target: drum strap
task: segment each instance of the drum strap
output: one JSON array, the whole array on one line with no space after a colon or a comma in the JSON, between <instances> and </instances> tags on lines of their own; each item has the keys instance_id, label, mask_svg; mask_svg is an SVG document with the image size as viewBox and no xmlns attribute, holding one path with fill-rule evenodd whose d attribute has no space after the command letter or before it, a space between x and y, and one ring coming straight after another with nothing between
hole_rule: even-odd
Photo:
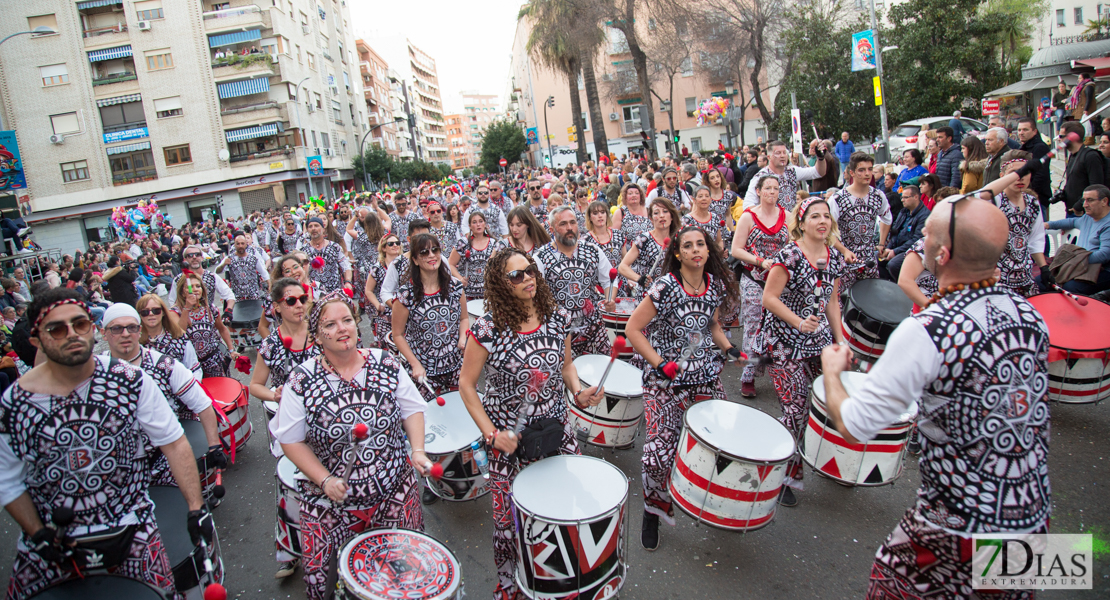
<instances>
[{"instance_id":1,"label":"drum strap","mask_svg":"<svg viewBox=\"0 0 1110 600\"><path fill-rule=\"evenodd\" d=\"M229 454L229 459L232 464L235 464L236 450L236 446L235 431L225 413L216 401L214 396L201 379L199 382L202 388L212 401L212 407L217 418L217 420L223 422L227 427L230 438L230 448L226 449Z\"/></svg>"}]
</instances>

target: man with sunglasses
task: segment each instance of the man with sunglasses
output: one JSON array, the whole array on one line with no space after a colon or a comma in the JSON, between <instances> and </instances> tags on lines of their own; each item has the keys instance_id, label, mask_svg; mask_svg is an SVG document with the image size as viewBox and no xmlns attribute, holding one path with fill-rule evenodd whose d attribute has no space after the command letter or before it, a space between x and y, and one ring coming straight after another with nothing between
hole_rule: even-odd
<instances>
[{"instance_id":1,"label":"man with sunglasses","mask_svg":"<svg viewBox=\"0 0 1110 600\"><path fill-rule=\"evenodd\" d=\"M303 247L305 240L304 236L299 232L297 224L293 215L288 213L283 216L283 230L277 235L275 243L275 249L278 257L291 253Z\"/></svg>"},{"instance_id":2,"label":"man with sunglasses","mask_svg":"<svg viewBox=\"0 0 1110 600\"><path fill-rule=\"evenodd\" d=\"M398 233L400 238L400 232L408 231L408 226L411 221L420 217L410 210L410 202L403 192L398 192L394 198L395 211L388 215L390 223L390 230ZM409 248L408 243L408 238L404 238L402 242L404 250L407 252Z\"/></svg>"},{"instance_id":3,"label":"man with sunglasses","mask_svg":"<svg viewBox=\"0 0 1110 600\"><path fill-rule=\"evenodd\" d=\"M648 194L647 199L648 206L656 197L662 197L668 199L680 210L684 208L689 209L691 206L691 200L689 195L679 184L679 175L677 170L673 167L666 167L663 172L663 185L655 188Z\"/></svg>"},{"instance_id":4,"label":"man with sunglasses","mask_svg":"<svg viewBox=\"0 0 1110 600\"><path fill-rule=\"evenodd\" d=\"M323 293L345 288L349 294L353 294L352 267L346 253L340 245L326 238L324 222L320 217L310 217L308 221L306 227L309 236L308 243L303 247L308 263L311 267L309 275Z\"/></svg>"},{"instance_id":5,"label":"man with sunglasses","mask_svg":"<svg viewBox=\"0 0 1110 600\"><path fill-rule=\"evenodd\" d=\"M915 506L908 511L878 551L871 572L869 598L967 597L972 595L971 549L974 534L1046 533L1052 504L1048 474L1049 410L1047 406L1049 333L1043 318L1027 300L996 284L995 269L1009 242L1009 222L1002 209L967 194L938 202L924 228L925 265L939 280L939 289L925 310L901 322L887 344L899 351L883 353L862 385L849 396L839 376L850 367L852 352L848 346L830 345L822 354L826 401L830 419L849 445L875 438L916 401L921 442L921 485ZM985 191L994 195L1043 165L1033 159L1019 169L993 182Z\"/></svg>"},{"instance_id":6,"label":"man with sunglasses","mask_svg":"<svg viewBox=\"0 0 1110 600\"><path fill-rule=\"evenodd\" d=\"M87 568L113 567L115 575L144 581L169 593L175 592L173 574L148 493L150 478L144 445L148 441L164 453L188 507L187 527L193 542L212 537L212 521L204 507L194 454L173 411L149 374L120 360L93 356L94 328L83 299L76 290L61 288L44 292L28 307L31 343L43 353L43 360L9 387L0 398L0 501L21 529L7 597L14 600L29 598L50 585L80 577ZM59 526L61 507L70 509L72 524ZM95 551L89 544L91 537L101 538ZM77 547L72 549L68 542L76 537Z\"/></svg>"},{"instance_id":7,"label":"man with sunglasses","mask_svg":"<svg viewBox=\"0 0 1110 600\"><path fill-rule=\"evenodd\" d=\"M610 343L607 332L603 325L597 303L608 299L611 282L609 275L612 265L602 249L596 244L588 240L580 244L577 218L570 206L560 206L550 212L553 234L551 242L535 251L533 258L543 274L557 303L568 312L572 320L572 350L575 355L594 354L609 355ZM615 311L615 302L605 301L606 310ZM597 286L603 290L604 299L597 292Z\"/></svg>"},{"instance_id":8,"label":"man with sunglasses","mask_svg":"<svg viewBox=\"0 0 1110 600\"><path fill-rule=\"evenodd\" d=\"M154 380L178 419L182 421L199 421L203 426L208 443L208 451L204 458L210 464L223 469L227 464L219 436L217 422L211 399L200 385L192 370L181 362L156 350L140 345L141 317L134 308L127 304L115 303L105 311L102 321L102 331L110 349L103 356L126 362L141 369ZM155 449L147 458L151 474L151 485L177 486L164 454Z\"/></svg>"},{"instance_id":9,"label":"man with sunglasses","mask_svg":"<svg viewBox=\"0 0 1110 600\"><path fill-rule=\"evenodd\" d=\"M485 185L479 185L476 191L477 201L466 210L462 217L461 229L464 235L469 236L469 215L473 212L479 212L485 215L488 229L488 236L495 238L502 238L508 235L508 226L505 214L499 207L490 201L490 189Z\"/></svg>"},{"instance_id":10,"label":"man with sunglasses","mask_svg":"<svg viewBox=\"0 0 1110 600\"><path fill-rule=\"evenodd\" d=\"M457 245L460 238L461 238L459 225L445 220L445 210L442 204L436 201L430 201L425 211L431 226L430 233L439 239L444 257L445 261L451 252Z\"/></svg>"},{"instance_id":11,"label":"man with sunglasses","mask_svg":"<svg viewBox=\"0 0 1110 600\"><path fill-rule=\"evenodd\" d=\"M506 214L514 207L512 200L505 194L501 182L496 180L491 180L488 185L490 193L490 202L494 204Z\"/></svg>"},{"instance_id":12,"label":"man with sunglasses","mask_svg":"<svg viewBox=\"0 0 1110 600\"><path fill-rule=\"evenodd\" d=\"M543 195L543 189L545 184L541 181L533 178L528 181L526 189L527 193L527 205L530 211L545 228L548 228L549 215L546 200Z\"/></svg>"},{"instance_id":13,"label":"man with sunglasses","mask_svg":"<svg viewBox=\"0 0 1110 600\"><path fill-rule=\"evenodd\" d=\"M814 149L817 160L813 167L796 167L790 164L790 151L782 140L773 140L768 145L769 154L767 166L757 171L751 181L758 182L766 175L775 175L780 180L779 205L789 213L797 202L797 192L801 181L817 179L825 175L827 164L824 158L829 149L823 142ZM758 191L755 186L749 186L742 205L745 210L759 205Z\"/></svg>"},{"instance_id":14,"label":"man with sunglasses","mask_svg":"<svg viewBox=\"0 0 1110 600\"><path fill-rule=\"evenodd\" d=\"M205 269L203 265L204 253L199 245L188 245L182 254L185 264L183 271L187 269L191 272L200 274L208 297L214 300L217 296L224 302L226 314L230 314L235 303L236 296L226 282L218 275ZM177 298L176 281L170 287L168 298Z\"/></svg>"}]
</instances>

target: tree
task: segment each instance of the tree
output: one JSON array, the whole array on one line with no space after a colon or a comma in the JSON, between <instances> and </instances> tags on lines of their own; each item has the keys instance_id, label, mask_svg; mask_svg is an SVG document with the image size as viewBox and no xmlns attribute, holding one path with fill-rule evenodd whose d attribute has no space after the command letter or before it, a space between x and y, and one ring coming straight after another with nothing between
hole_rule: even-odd
<instances>
[{"instance_id":1,"label":"tree","mask_svg":"<svg viewBox=\"0 0 1110 600\"><path fill-rule=\"evenodd\" d=\"M463 169L461 173L462 177L467 178L471 177L473 175L473 171L471 169L467 168Z\"/></svg>"},{"instance_id":2,"label":"tree","mask_svg":"<svg viewBox=\"0 0 1110 600\"><path fill-rule=\"evenodd\" d=\"M451 166L446 163L437 163L435 166L442 175L443 177L447 177L453 175L453 170Z\"/></svg>"},{"instance_id":3,"label":"tree","mask_svg":"<svg viewBox=\"0 0 1110 600\"><path fill-rule=\"evenodd\" d=\"M650 20L648 29L653 33L644 40L644 48L652 60L653 66L650 79L665 87L665 97L652 89L652 93L665 105L669 105L668 122L671 131L665 146L678 155L679 147L670 148L674 133L674 78L693 65L690 30L687 17L689 13L683 6L660 2L649 7Z\"/></svg>"},{"instance_id":4,"label":"tree","mask_svg":"<svg viewBox=\"0 0 1110 600\"><path fill-rule=\"evenodd\" d=\"M355 178L361 181L365 181L365 172L368 171L371 179L377 181L386 180L395 162L393 158L381 147L371 146L364 155L356 155L352 160L352 164L355 174Z\"/></svg>"},{"instance_id":5,"label":"tree","mask_svg":"<svg viewBox=\"0 0 1110 600\"><path fill-rule=\"evenodd\" d=\"M482 149L479 164L483 172L490 173L499 171L499 160L504 156L510 163L517 162L519 156L527 150L526 140L522 131L515 125L505 120L498 120L488 126L482 138Z\"/></svg>"},{"instance_id":6,"label":"tree","mask_svg":"<svg viewBox=\"0 0 1110 600\"><path fill-rule=\"evenodd\" d=\"M748 75L753 97L762 119L766 123L772 123L774 119L763 96L763 92L772 87L770 83L765 87L762 80L771 80L767 73L770 61L775 60L776 44L783 30L792 27L796 15L786 10L784 0L707 0L706 5L714 11L727 18L727 22L737 29L737 39L744 55L751 59ZM782 73L791 73L792 63L788 57L780 69Z\"/></svg>"},{"instance_id":7,"label":"tree","mask_svg":"<svg viewBox=\"0 0 1110 600\"><path fill-rule=\"evenodd\" d=\"M611 16L608 22L609 26L619 31L623 34L632 58L641 95L641 101L647 114L640 114L641 121L646 117L648 124L647 131L656 132L654 109L654 104L652 97L650 75L648 64L648 57L641 43L636 27L637 6L642 4L644 0L610 0L612 3L610 9ZM652 134L648 141L652 154L658 156L658 151L655 138Z\"/></svg>"}]
</instances>

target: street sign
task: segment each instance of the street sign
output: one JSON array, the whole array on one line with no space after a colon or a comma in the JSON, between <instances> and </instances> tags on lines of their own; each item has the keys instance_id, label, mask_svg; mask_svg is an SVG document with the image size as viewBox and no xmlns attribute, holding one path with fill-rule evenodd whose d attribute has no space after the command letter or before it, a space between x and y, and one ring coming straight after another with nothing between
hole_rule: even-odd
<instances>
[{"instance_id":1,"label":"street sign","mask_svg":"<svg viewBox=\"0 0 1110 600\"><path fill-rule=\"evenodd\" d=\"M792 109L791 112L792 139L793 143L793 151L800 154L803 150L802 139L802 130L800 109Z\"/></svg>"},{"instance_id":2,"label":"street sign","mask_svg":"<svg viewBox=\"0 0 1110 600\"><path fill-rule=\"evenodd\" d=\"M501 158L499 162L499 165L502 167L506 167L508 164L507 160L505 158Z\"/></svg>"},{"instance_id":3,"label":"street sign","mask_svg":"<svg viewBox=\"0 0 1110 600\"><path fill-rule=\"evenodd\" d=\"M576 133L576 126L573 126L573 125L567 128L567 130L568 134L572 134Z\"/></svg>"},{"instance_id":4,"label":"street sign","mask_svg":"<svg viewBox=\"0 0 1110 600\"><path fill-rule=\"evenodd\" d=\"M876 76L873 79L875 106L882 106L883 102L881 83L880 77Z\"/></svg>"},{"instance_id":5,"label":"street sign","mask_svg":"<svg viewBox=\"0 0 1110 600\"><path fill-rule=\"evenodd\" d=\"M570 133L569 135L568 133L569 141L573 142L577 142L577 137L576 133Z\"/></svg>"},{"instance_id":6,"label":"street sign","mask_svg":"<svg viewBox=\"0 0 1110 600\"><path fill-rule=\"evenodd\" d=\"M990 100L984 99L982 102L982 107L981 111L983 116L997 115L1000 114L1000 100Z\"/></svg>"},{"instance_id":7,"label":"street sign","mask_svg":"<svg viewBox=\"0 0 1110 600\"><path fill-rule=\"evenodd\" d=\"M578 147L577 143L571 143L566 147L570 150L577 151Z\"/></svg>"}]
</instances>

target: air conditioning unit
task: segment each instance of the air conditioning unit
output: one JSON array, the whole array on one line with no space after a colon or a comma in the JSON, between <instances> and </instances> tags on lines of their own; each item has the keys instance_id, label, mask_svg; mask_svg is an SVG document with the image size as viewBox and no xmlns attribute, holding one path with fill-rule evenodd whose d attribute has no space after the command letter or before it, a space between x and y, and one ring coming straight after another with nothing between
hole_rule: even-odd
<instances>
[{"instance_id":1,"label":"air conditioning unit","mask_svg":"<svg viewBox=\"0 0 1110 600\"><path fill-rule=\"evenodd\" d=\"M609 114L609 120L612 121L617 121L619 120L619 116L618 114L614 112Z\"/></svg>"},{"instance_id":2,"label":"air conditioning unit","mask_svg":"<svg viewBox=\"0 0 1110 600\"><path fill-rule=\"evenodd\" d=\"M64 136L59 134L52 134L49 139L52 144L62 144L64 141Z\"/></svg>"},{"instance_id":3,"label":"air conditioning unit","mask_svg":"<svg viewBox=\"0 0 1110 600\"><path fill-rule=\"evenodd\" d=\"M315 105L311 104L307 105L307 111L309 114L313 113L317 110L316 109Z\"/></svg>"},{"instance_id":4,"label":"air conditioning unit","mask_svg":"<svg viewBox=\"0 0 1110 600\"><path fill-rule=\"evenodd\" d=\"M309 25L306 24L302 24L302 33L307 35L311 33L311 29Z\"/></svg>"},{"instance_id":5,"label":"air conditioning unit","mask_svg":"<svg viewBox=\"0 0 1110 600\"><path fill-rule=\"evenodd\" d=\"M151 31L151 23L148 21L137 21L137 29L141 31Z\"/></svg>"},{"instance_id":6,"label":"air conditioning unit","mask_svg":"<svg viewBox=\"0 0 1110 600\"><path fill-rule=\"evenodd\" d=\"M611 73L604 73L602 76L602 80L608 82L613 80L613 77Z\"/></svg>"},{"instance_id":7,"label":"air conditioning unit","mask_svg":"<svg viewBox=\"0 0 1110 600\"><path fill-rule=\"evenodd\" d=\"M326 156L332 157L335 156L335 151L331 148L324 148L322 153Z\"/></svg>"}]
</instances>

